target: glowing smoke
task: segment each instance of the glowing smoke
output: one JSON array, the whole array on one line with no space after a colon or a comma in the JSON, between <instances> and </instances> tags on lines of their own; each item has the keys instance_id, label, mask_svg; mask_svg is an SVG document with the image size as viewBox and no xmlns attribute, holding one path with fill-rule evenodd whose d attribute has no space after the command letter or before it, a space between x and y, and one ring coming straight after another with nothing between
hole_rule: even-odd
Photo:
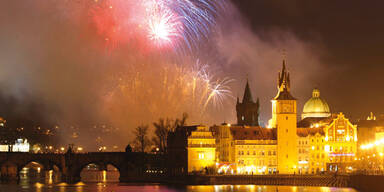
<instances>
[{"instance_id":1,"label":"glowing smoke","mask_svg":"<svg viewBox=\"0 0 384 192\"><path fill-rule=\"evenodd\" d=\"M227 15L217 12L212 7L220 8L224 7L206 1L190 0L164 1L171 9L172 13L182 24L183 33L176 32L181 35L159 36L163 39L181 37L174 47L178 53L180 46L193 51L191 55L183 57L176 62L153 50L143 55L143 50L148 49L148 39L157 38L146 33L137 35L136 30L147 31L134 22L140 15L140 11L134 13L125 11L133 5L110 0L111 1L87 1L83 3L64 1L27 1L23 2L9 1L0 3L0 24L5 27L0 32L0 82L3 103L10 98L16 102L8 108L2 107L0 116L7 114L9 121L22 117L30 117L38 124L43 121L56 124L65 130L72 126L80 133L78 141L93 147L98 136L92 131L95 124L105 124L119 130L119 137L103 138L110 143L124 146L131 138L131 129L140 124L149 124L161 117L178 117L184 112L189 112L189 123L219 124L225 121L235 123L234 99L230 96L242 96L246 74L250 77L254 97L260 96L263 118L267 120L270 107L269 99L274 96L276 89L275 78L281 62L280 52L284 47L288 52L288 66L291 71L293 95L299 97L310 91L303 86L302 80L312 76L315 70L322 69L311 45L304 43L291 34L283 32L269 33L274 38L263 40L250 31L236 11L229 4L225 6ZM105 51L105 42L118 49L109 52ZM39 105L31 110L25 106L36 101ZM223 14L223 22L215 20L215 15ZM188 10L187 2L195 6ZM202 65L195 65L198 58ZM35 114L43 117L35 120ZM113 3L108 6L105 2ZM130 1L136 5L137 1ZM5 102L4 107L10 103ZM20 10L25 10L21 15Z\"/></svg>"}]
</instances>

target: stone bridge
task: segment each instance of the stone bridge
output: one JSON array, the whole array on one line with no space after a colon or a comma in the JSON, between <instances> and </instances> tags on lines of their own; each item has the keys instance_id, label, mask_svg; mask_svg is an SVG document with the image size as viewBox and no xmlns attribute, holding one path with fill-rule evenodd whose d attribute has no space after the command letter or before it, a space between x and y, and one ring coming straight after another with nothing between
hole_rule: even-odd
<instances>
[{"instance_id":1,"label":"stone bridge","mask_svg":"<svg viewBox=\"0 0 384 192\"><path fill-rule=\"evenodd\" d=\"M75 183L81 181L80 173L84 167L90 164L96 164L102 170L106 170L108 164L110 164L117 168L120 174L119 180L123 182L136 181L150 177L158 177L165 173L164 166L165 168L165 160L164 156L160 155L140 153L130 152L101 152L79 153L67 153L63 154L47 153L28 153L0 152L0 165L1 169L0 176L1 180L18 180L20 171L27 165L32 162L36 162L43 166L45 171L53 170L55 165L61 174L61 181L69 183ZM155 175L153 171L148 174L148 170L158 170Z\"/></svg>"}]
</instances>

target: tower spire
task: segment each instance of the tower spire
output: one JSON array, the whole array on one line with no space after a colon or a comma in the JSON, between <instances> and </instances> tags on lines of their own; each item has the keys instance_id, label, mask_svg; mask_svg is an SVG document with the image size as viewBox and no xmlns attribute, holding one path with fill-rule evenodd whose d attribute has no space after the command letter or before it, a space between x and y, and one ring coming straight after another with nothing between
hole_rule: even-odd
<instances>
[{"instance_id":1,"label":"tower spire","mask_svg":"<svg viewBox=\"0 0 384 192\"><path fill-rule=\"evenodd\" d=\"M258 126L259 124L258 120L259 114L259 101L257 98L257 102L254 102L249 84L248 77L247 79L242 102L240 103L237 97L237 101L236 106L237 120L237 124L239 125Z\"/></svg>"},{"instance_id":2,"label":"tower spire","mask_svg":"<svg viewBox=\"0 0 384 192\"><path fill-rule=\"evenodd\" d=\"M251 92L249 85L248 78L247 79L246 85L243 98L242 102L244 103L245 102L253 102L253 100Z\"/></svg>"},{"instance_id":3,"label":"tower spire","mask_svg":"<svg viewBox=\"0 0 384 192\"><path fill-rule=\"evenodd\" d=\"M278 74L278 86L277 84L278 89L278 93L275 99L294 99L294 98L290 93L290 77L289 73L286 68L286 61L287 60L283 59L282 64L282 69Z\"/></svg>"}]
</instances>

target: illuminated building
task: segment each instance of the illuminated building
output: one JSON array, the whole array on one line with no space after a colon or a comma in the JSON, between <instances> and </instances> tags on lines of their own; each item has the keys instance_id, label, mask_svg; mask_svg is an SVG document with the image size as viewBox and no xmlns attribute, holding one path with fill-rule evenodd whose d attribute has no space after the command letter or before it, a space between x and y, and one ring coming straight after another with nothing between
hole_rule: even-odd
<instances>
[{"instance_id":1,"label":"illuminated building","mask_svg":"<svg viewBox=\"0 0 384 192\"><path fill-rule=\"evenodd\" d=\"M320 99L320 91L317 89L313 89L312 97L304 106L302 117L303 119L298 123L299 149L299 157L304 151L308 151L309 159L306 166L302 166L299 168L308 167L309 173L316 173L328 170L329 171L337 171L344 172L352 168L352 163L356 157L357 145L357 126L352 124L342 113L331 115L329 107L327 103L324 99ZM303 143L299 140L304 140L309 144L305 147L303 147ZM302 171L306 172L308 170L305 169Z\"/></svg>"},{"instance_id":2,"label":"illuminated building","mask_svg":"<svg viewBox=\"0 0 384 192\"><path fill-rule=\"evenodd\" d=\"M358 160L360 168L361 169L375 171L380 171L384 170L384 158L384 116L382 115L376 118L376 116L372 113L364 120L360 120L358 123L358 140L359 138L358 147Z\"/></svg>"},{"instance_id":3,"label":"illuminated building","mask_svg":"<svg viewBox=\"0 0 384 192\"><path fill-rule=\"evenodd\" d=\"M310 144L310 138L309 138L307 133L300 133L300 129L298 129L298 171L299 174L306 174L310 173L309 161L310 159L310 152L309 150L311 149Z\"/></svg>"},{"instance_id":4,"label":"illuminated building","mask_svg":"<svg viewBox=\"0 0 384 192\"><path fill-rule=\"evenodd\" d=\"M188 148L187 146L188 154L188 172L197 171L202 171L207 168L214 167L216 162L216 148L215 139L212 133L208 127L202 126L196 126L196 130L192 131L188 138Z\"/></svg>"},{"instance_id":5,"label":"illuminated building","mask_svg":"<svg viewBox=\"0 0 384 192\"><path fill-rule=\"evenodd\" d=\"M215 136L217 140L217 146L219 167L218 168L219 173L244 174L270 174L277 171L277 150L276 129L269 129L256 126L246 126L223 124L220 126L211 127L215 130Z\"/></svg>"},{"instance_id":6,"label":"illuminated building","mask_svg":"<svg viewBox=\"0 0 384 192\"><path fill-rule=\"evenodd\" d=\"M309 99L304 105L302 115L302 119L304 119L308 117L327 117L331 116L330 108L329 108L328 104L324 99L320 98L320 90L315 88L312 93L312 98Z\"/></svg>"},{"instance_id":7,"label":"illuminated building","mask_svg":"<svg viewBox=\"0 0 384 192\"><path fill-rule=\"evenodd\" d=\"M283 60L283 67L281 71L278 76L278 93L272 101L272 127L277 129L277 156L278 172L282 174L292 174L296 172L298 160L297 141L297 114L296 99L291 95L290 90L290 78L289 74L286 69L285 60Z\"/></svg>"},{"instance_id":8,"label":"illuminated building","mask_svg":"<svg viewBox=\"0 0 384 192\"><path fill-rule=\"evenodd\" d=\"M30 148L30 144L28 143L27 139L17 139L14 145L0 145L0 152L29 152Z\"/></svg>"},{"instance_id":9,"label":"illuminated building","mask_svg":"<svg viewBox=\"0 0 384 192\"><path fill-rule=\"evenodd\" d=\"M374 143L377 140L384 138L384 118L383 116L379 116L378 118L371 112L369 116L364 120L360 120L358 123L358 129L357 129L359 141L359 147L363 146L361 145L366 145L370 143Z\"/></svg>"},{"instance_id":10,"label":"illuminated building","mask_svg":"<svg viewBox=\"0 0 384 192\"><path fill-rule=\"evenodd\" d=\"M258 102L253 102L248 80L246 84L242 104L238 99L236 108L238 120L238 124L234 125L225 123L211 127L216 141L216 158L218 173L223 174L314 174L327 171L347 172L352 170L353 161L356 157L357 143L357 128L341 113L332 115L329 106L325 100L321 98L319 89L312 90L312 96L305 104L303 110L302 119L297 123L297 110L296 99L291 95L290 84L290 77L285 64L286 64L284 59L282 69L278 76L278 80L277 84L278 92L276 96L272 99L272 116L268 128L258 127ZM384 132L382 132L383 144L384 148Z\"/></svg>"},{"instance_id":11,"label":"illuminated building","mask_svg":"<svg viewBox=\"0 0 384 192\"><path fill-rule=\"evenodd\" d=\"M298 160L297 155L296 114L296 100L290 93L290 83L289 74L286 70L285 61L283 61L283 67L278 80L278 94L272 101L273 112L272 119L273 124L272 128L265 128L258 126L254 122L242 121L247 119L255 120L254 116L243 117L243 113L239 113L239 102L237 103L238 121L239 125L222 124L221 126L214 126L213 128L217 142L218 159L219 165L230 166L232 168L231 173L240 174L261 174L276 173L287 174L296 172ZM248 81L244 92L243 103L251 103L252 99ZM243 105L245 111L250 108L248 111L253 111L256 105ZM257 105L257 111L259 106ZM219 166L219 172L221 171Z\"/></svg>"},{"instance_id":12,"label":"illuminated building","mask_svg":"<svg viewBox=\"0 0 384 192\"><path fill-rule=\"evenodd\" d=\"M299 173L304 174L312 174L321 172L326 170L326 166L328 161L328 156L326 152L326 143L324 139L324 132L322 128L298 128L298 134L299 138L298 140L299 164Z\"/></svg>"}]
</instances>

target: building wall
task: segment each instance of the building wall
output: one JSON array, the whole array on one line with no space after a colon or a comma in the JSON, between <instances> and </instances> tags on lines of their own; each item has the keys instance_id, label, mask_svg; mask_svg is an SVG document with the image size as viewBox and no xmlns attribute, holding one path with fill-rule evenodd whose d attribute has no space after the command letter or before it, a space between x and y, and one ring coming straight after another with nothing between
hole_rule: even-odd
<instances>
[{"instance_id":1,"label":"building wall","mask_svg":"<svg viewBox=\"0 0 384 192\"><path fill-rule=\"evenodd\" d=\"M190 136L188 138L188 172L199 171L204 171L205 168L213 167L216 162L216 143L212 133L207 127L199 126L196 131L192 131Z\"/></svg>"},{"instance_id":2,"label":"building wall","mask_svg":"<svg viewBox=\"0 0 384 192\"><path fill-rule=\"evenodd\" d=\"M310 159L309 164L309 173L312 174L319 173L325 171L326 171L327 164L328 160L328 154L327 149L328 151L329 146L325 140L325 136L318 133L314 134L316 135L310 135L309 138L310 143L309 156Z\"/></svg>"},{"instance_id":3,"label":"building wall","mask_svg":"<svg viewBox=\"0 0 384 192\"><path fill-rule=\"evenodd\" d=\"M309 152L310 148L310 137L308 136L304 137L298 137L298 173L301 174L308 174L309 172L310 156Z\"/></svg>"},{"instance_id":4,"label":"building wall","mask_svg":"<svg viewBox=\"0 0 384 192\"><path fill-rule=\"evenodd\" d=\"M237 140L233 142L235 143L233 149L235 157L235 162L237 166L236 174L270 174L276 172L277 166L277 149L276 140Z\"/></svg>"},{"instance_id":5,"label":"building wall","mask_svg":"<svg viewBox=\"0 0 384 192\"><path fill-rule=\"evenodd\" d=\"M356 126L351 123L341 112L333 121L330 125L325 127L325 139L330 147L329 154L329 162L334 167L328 167L330 171L339 171L343 172L348 170L340 170L335 167L346 167L340 164L350 164L354 161L356 157L357 147L357 130Z\"/></svg>"},{"instance_id":6,"label":"building wall","mask_svg":"<svg viewBox=\"0 0 384 192\"><path fill-rule=\"evenodd\" d=\"M356 159L357 143L357 139L356 126L352 125L342 114L338 114L329 124L321 124L316 123L316 127L312 125L306 129L312 130L319 126L320 132L312 132L306 136L301 136L298 140L299 162L299 169L306 170L302 168L308 167L308 174L314 174L326 171L330 171L347 172L352 170L347 170ZM309 158L307 166L303 165L306 163L302 159Z\"/></svg>"},{"instance_id":7,"label":"building wall","mask_svg":"<svg viewBox=\"0 0 384 192\"><path fill-rule=\"evenodd\" d=\"M218 126L214 126L213 128L215 133L216 143L216 147L217 156L216 154L217 160L218 162L225 163L234 162L231 145L232 141L232 136L230 132L230 124L223 124L225 125Z\"/></svg>"},{"instance_id":8,"label":"building wall","mask_svg":"<svg viewBox=\"0 0 384 192\"><path fill-rule=\"evenodd\" d=\"M277 129L277 146L278 172L282 174L290 174L297 173L298 160L297 141L297 127L296 100L273 100L273 115L272 113L273 119L277 122L273 123Z\"/></svg>"}]
</instances>

